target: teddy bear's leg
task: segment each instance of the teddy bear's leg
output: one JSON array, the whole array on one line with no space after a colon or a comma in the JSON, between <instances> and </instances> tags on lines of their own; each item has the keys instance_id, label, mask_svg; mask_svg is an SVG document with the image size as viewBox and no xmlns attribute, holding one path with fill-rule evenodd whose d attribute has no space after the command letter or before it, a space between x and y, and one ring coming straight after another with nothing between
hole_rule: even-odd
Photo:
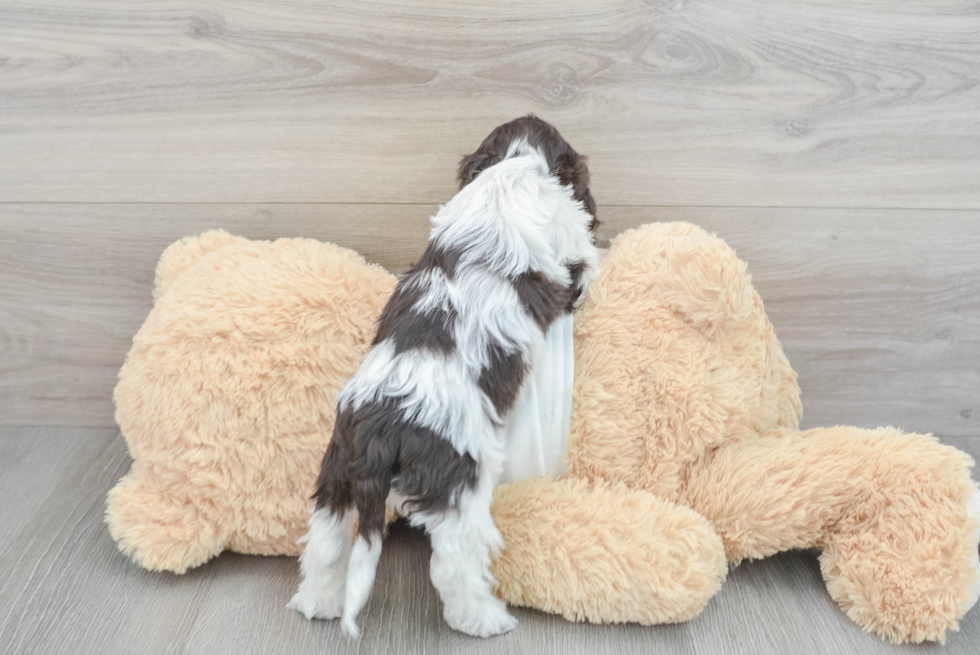
<instances>
[{"instance_id":1,"label":"teddy bear's leg","mask_svg":"<svg viewBox=\"0 0 980 655\"><path fill-rule=\"evenodd\" d=\"M684 493L689 504L712 522L724 542L729 559L759 558L792 548L821 547L821 566L831 595L853 620L869 630L898 643L942 639L970 607L980 574L977 568L978 518L970 504L977 502L977 487L970 477L971 458L954 448L942 445L930 436L902 433L893 429L866 430L842 427L803 432L779 431L716 450L689 469Z\"/></svg>"},{"instance_id":2,"label":"teddy bear's leg","mask_svg":"<svg viewBox=\"0 0 980 655\"><path fill-rule=\"evenodd\" d=\"M883 509L874 525L858 526L849 521L847 528L831 535L820 558L821 569L831 595L856 623L897 643L944 639L946 629L956 630L958 620L975 605L979 591L980 567L978 560L978 515L972 512L969 523L973 526L964 542L961 524L962 507L953 503L943 490L936 488L896 498L894 503ZM972 503L980 503L980 493L974 491Z\"/></svg>"},{"instance_id":3,"label":"teddy bear's leg","mask_svg":"<svg viewBox=\"0 0 980 655\"><path fill-rule=\"evenodd\" d=\"M105 519L112 537L123 552L147 569L157 571L169 571L179 574L202 564L223 550L228 536L194 504L176 494L176 489L155 481L135 462L132 469L109 493Z\"/></svg>"},{"instance_id":4,"label":"teddy bear's leg","mask_svg":"<svg viewBox=\"0 0 980 655\"><path fill-rule=\"evenodd\" d=\"M504 548L490 569L499 582L498 595L511 605L530 607L563 615L568 620L598 623L634 622L648 625L686 621L698 615L722 584L728 570L722 541L705 518L688 508L649 493L618 484L569 478L556 480L545 477L497 487L491 514L504 539Z\"/></svg>"}]
</instances>

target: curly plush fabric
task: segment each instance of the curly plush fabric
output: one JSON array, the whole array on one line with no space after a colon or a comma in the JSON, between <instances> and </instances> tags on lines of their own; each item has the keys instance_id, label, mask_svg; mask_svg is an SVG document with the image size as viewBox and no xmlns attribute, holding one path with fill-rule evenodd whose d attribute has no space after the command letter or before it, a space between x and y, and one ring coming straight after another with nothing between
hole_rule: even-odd
<instances>
[{"instance_id":1,"label":"curly plush fabric","mask_svg":"<svg viewBox=\"0 0 980 655\"><path fill-rule=\"evenodd\" d=\"M290 239L272 243L247 241L218 231L176 243L165 251L156 270L155 306L134 340L115 391L116 415L134 460L133 468L109 494L107 519L114 540L148 569L181 572L204 562L224 549L257 554L297 554L312 505L309 498L334 422L334 397L366 354L376 319L395 284L395 277L348 250L310 240Z\"/></svg>"},{"instance_id":2,"label":"curly plush fabric","mask_svg":"<svg viewBox=\"0 0 980 655\"><path fill-rule=\"evenodd\" d=\"M795 377L742 263L724 242L687 223L647 225L618 236L575 321L575 381L565 477L524 480L498 488L492 509L506 546L492 568L504 600L591 622L675 623L696 616L722 584L727 564L795 548L818 547L828 591L850 618L869 630L897 642L941 640L980 596L980 493L970 476L972 459L926 435L842 427L798 432L801 404ZM182 572L227 549L247 553L296 555L310 509L309 497L334 421L334 396L362 359L395 278L346 249L307 240L254 242L217 232L176 243L165 252L158 267L154 307L135 339L116 388L117 417L134 459L133 468L110 493L106 520L119 547L146 568Z\"/></svg>"},{"instance_id":3,"label":"curly plush fabric","mask_svg":"<svg viewBox=\"0 0 980 655\"><path fill-rule=\"evenodd\" d=\"M492 509L495 521L505 540L505 549L491 569L500 584L498 593L508 604L538 608L577 621L654 624L686 621L698 615L725 577L727 565L719 539L705 517L655 495L632 490L622 484L568 478L557 480L546 477L501 486L497 491Z\"/></svg>"},{"instance_id":4,"label":"curly plush fabric","mask_svg":"<svg viewBox=\"0 0 980 655\"><path fill-rule=\"evenodd\" d=\"M778 427L796 427L802 414L796 375L789 365L742 263L724 242L689 224L653 224L621 234L604 260L602 273L577 316L576 386L568 458L570 476L618 480L671 499L679 499L686 467L715 447Z\"/></svg>"},{"instance_id":5,"label":"curly plush fabric","mask_svg":"<svg viewBox=\"0 0 980 655\"><path fill-rule=\"evenodd\" d=\"M576 387L568 457L570 477L617 481L677 502L707 517L723 541L730 562L759 558L794 548L820 547L822 570L831 595L858 624L897 643L940 639L975 602L980 572L976 565L978 517L967 510L978 485L970 478L971 457L926 435L905 434L895 429L863 430L847 426L796 432L802 411L796 379L742 263L724 242L689 224L655 224L622 234L603 263L603 273L577 317Z\"/></svg>"}]
</instances>

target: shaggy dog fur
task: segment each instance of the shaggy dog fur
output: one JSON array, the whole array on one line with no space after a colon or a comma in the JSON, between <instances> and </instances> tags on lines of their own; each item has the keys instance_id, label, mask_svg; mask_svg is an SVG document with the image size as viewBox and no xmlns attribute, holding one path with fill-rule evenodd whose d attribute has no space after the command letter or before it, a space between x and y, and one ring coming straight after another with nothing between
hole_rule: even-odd
<instances>
[{"instance_id":1,"label":"shaggy dog fur","mask_svg":"<svg viewBox=\"0 0 980 655\"><path fill-rule=\"evenodd\" d=\"M431 578L443 601L445 620L456 630L482 637L506 632L517 625L502 601L494 596L489 564L503 542L490 514L492 494L505 463L504 417L514 404L533 357L554 319L578 305L588 284L598 276L598 253L593 243L594 209L585 162L549 124L530 116L499 126L460 167L461 192L433 217L433 228L425 255L399 283L383 310L371 349L358 371L338 396L336 424L317 482L316 505L301 562L303 581L290 605L309 618L343 618L342 625L351 636L360 636L355 619L370 595L380 554L387 498L415 525L425 528L432 543ZM355 517L359 522L358 537L351 547Z\"/></svg>"}]
</instances>

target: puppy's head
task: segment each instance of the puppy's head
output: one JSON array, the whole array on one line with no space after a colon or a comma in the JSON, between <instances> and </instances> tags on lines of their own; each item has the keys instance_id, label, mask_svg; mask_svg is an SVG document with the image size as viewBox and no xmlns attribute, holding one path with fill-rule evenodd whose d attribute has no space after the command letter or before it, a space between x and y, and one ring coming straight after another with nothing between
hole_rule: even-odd
<instances>
[{"instance_id":1,"label":"puppy's head","mask_svg":"<svg viewBox=\"0 0 980 655\"><path fill-rule=\"evenodd\" d=\"M461 189L471 182L484 170L498 163L507 157L514 143L523 140L530 146L538 150L546 159L552 175L557 176L563 186L571 186L575 199L581 202L593 219L589 227L594 232L599 223L596 217L596 205L589 188L590 177L585 157L577 153L561 136L555 127L533 115L528 115L498 126L484 140L475 153L463 157L458 172L458 182Z\"/></svg>"}]
</instances>

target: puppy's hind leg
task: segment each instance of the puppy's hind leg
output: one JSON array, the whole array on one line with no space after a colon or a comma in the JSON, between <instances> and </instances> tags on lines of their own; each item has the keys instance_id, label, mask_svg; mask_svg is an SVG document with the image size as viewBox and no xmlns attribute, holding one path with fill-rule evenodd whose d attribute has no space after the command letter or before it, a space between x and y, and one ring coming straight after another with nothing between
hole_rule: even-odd
<instances>
[{"instance_id":1,"label":"puppy's hind leg","mask_svg":"<svg viewBox=\"0 0 980 655\"><path fill-rule=\"evenodd\" d=\"M306 542L300 561L302 579L299 589L287 607L299 611L308 619L333 619L341 616L343 609L348 566L353 538L353 530L356 513L353 508L337 511L324 507L314 511L309 522L309 532L300 540Z\"/></svg>"},{"instance_id":2,"label":"puppy's hind leg","mask_svg":"<svg viewBox=\"0 0 980 655\"><path fill-rule=\"evenodd\" d=\"M309 521L309 531L300 541L306 543L300 562L302 580L299 589L288 605L308 618L333 619L342 616L348 565L353 539L354 522L357 516L353 503L351 488L346 476L346 451L337 441L332 442L324 457L315 495L317 506Z\"/></svg>"},{"instance_id":3,"label":"puppy's hind leg","mask_svg":"<svg viewBox=\"0 0 980 655\"><path fill-rule=\"evenodd\" d=\"M503 545L502 538L493 521L490 511L492 496L492 477L487 471L482 471L476 489L463 488L457 504L444 512L420 514L412 517L412 522L424 525L430 537L433 550L430 567L430 576L444 604L444 618L452 628L473 636L485 637L505 633L517 627L517 620L507 611L505 603L492 594L497 583L489 571L492 556L498 553Z\"/></svg>"}]
</instances>

